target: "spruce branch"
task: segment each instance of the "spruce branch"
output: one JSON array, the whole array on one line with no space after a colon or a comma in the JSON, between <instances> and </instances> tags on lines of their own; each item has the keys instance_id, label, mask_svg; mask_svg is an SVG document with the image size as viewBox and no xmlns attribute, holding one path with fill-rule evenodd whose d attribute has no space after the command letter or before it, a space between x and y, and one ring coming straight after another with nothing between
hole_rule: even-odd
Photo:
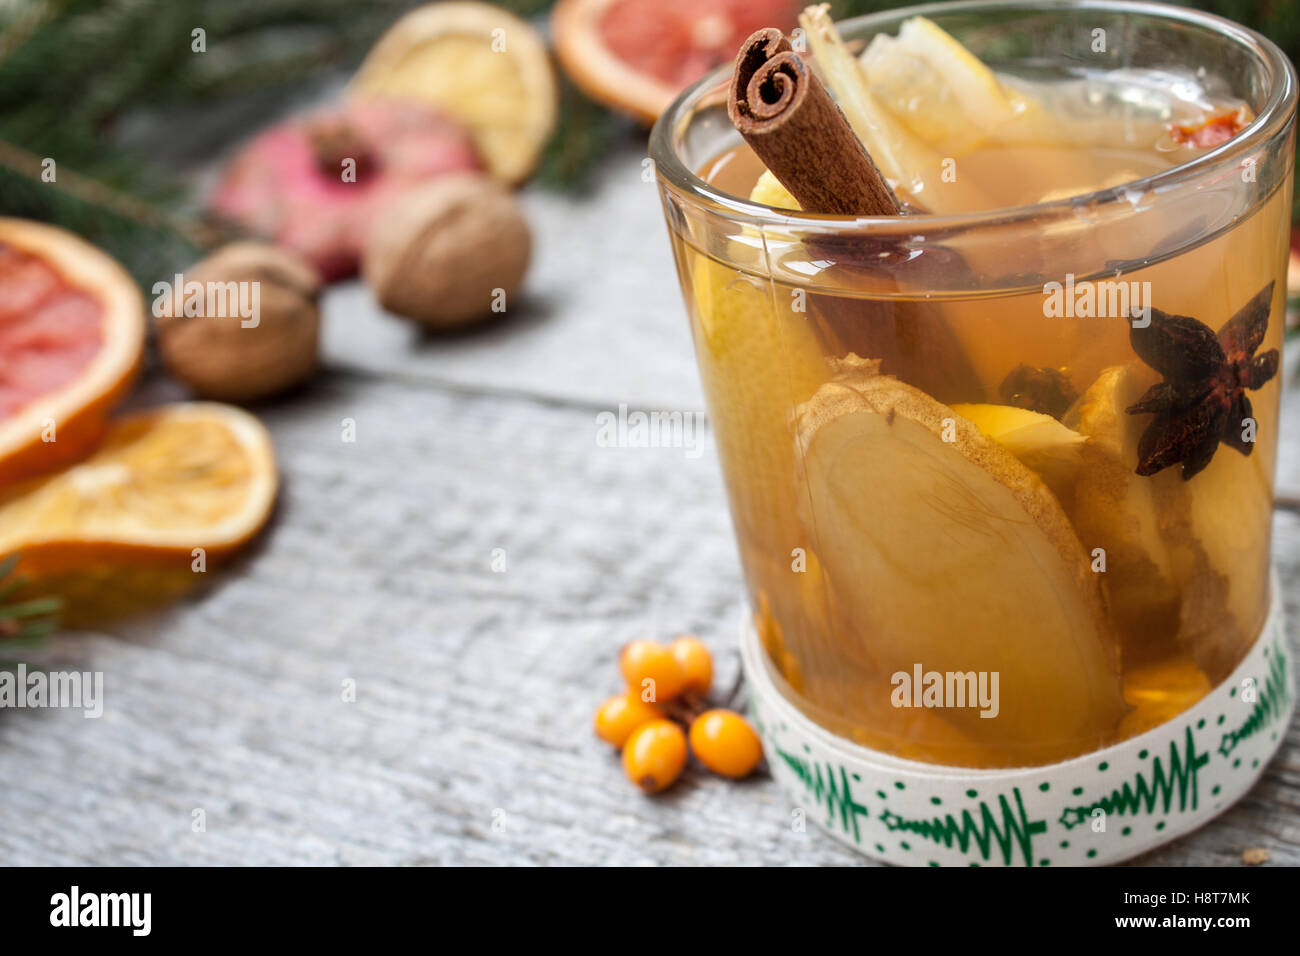
<instances>
[{"instance_id":1,"label":"spruce branch","mask_svg":"<svg viewBox=\"0 0 1300 956\"><path fill-rule=\"evenodd\" d=\"M27 582L13 574L19 562L19 555L14 554L0 562L0 642L5 646L12 646L10 642L29 642L37 640L55 629L63 604L59 598L49 597L13 599L27 587Z\"/></svg>"}]
</instances>

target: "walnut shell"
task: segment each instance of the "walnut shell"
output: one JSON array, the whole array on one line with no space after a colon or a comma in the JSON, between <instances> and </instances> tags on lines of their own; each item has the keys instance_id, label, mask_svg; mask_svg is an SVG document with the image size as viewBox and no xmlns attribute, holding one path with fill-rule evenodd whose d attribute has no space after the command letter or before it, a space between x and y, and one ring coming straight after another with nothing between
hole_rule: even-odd
<instances>
[{"instance_id":1,"label":"walnut shell","mask_svg":"<svg viewBox=\"0 0 1300 956\"><path fill-rule=\"evenodd\" d=\"M413 188L387 207L375 225L363 253L363 277L385 309L437 328L452 328L481 319L509 304L520 287L531 253L531 233L519 203L507 189L486 176L453 174Z\"/></svg>"},{"instance_id":2,"label":"walnut shell","mask_svg":"<svg viewBox=\"0 0 1300 956\"><path fill-rule=\"evenodd\" d=\"M303 258L279 247L259 242L230 243L186 270L182 276L185 286L198 281L206 291L209 283L256 283L257 307L256 325L244 325L247 319L232 305L220 310L225 315L158 314L176 302L162 303L168 292L155 299L159 350L168 371L202 397L235 402L253 401L278 393L306 379L318 367L319 299L321 280L313 267ZM248 286L244 303L251 306L253 290Z\"/></svg>"}]
</instances>

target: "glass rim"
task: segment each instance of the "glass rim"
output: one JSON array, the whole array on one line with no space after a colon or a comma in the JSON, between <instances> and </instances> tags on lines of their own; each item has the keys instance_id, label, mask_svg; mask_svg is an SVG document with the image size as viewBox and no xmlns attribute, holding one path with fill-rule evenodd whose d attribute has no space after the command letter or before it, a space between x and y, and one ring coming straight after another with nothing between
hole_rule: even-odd
<instances>
[{"instance_id":1,"label":"glass rim","mask_svg":"<svg viewBox=\"0 0 1300 956\"><path fill-rule=\"evenodd\" d=\"M1240 134L1203 154L1158 173L1112 187L1046 202L953 214L917 213L899 217L844 216L777 209L721 190L702 180L680 159L674 146L674 133L687 119L685 112L721 83L734 67L726 63L686 88L659 117L650 133L649 152L659 178L676 191L716 207L731 220L745 225L811 228L820 230L869 229L876 233L903 231L915 232L923 225L927 231L962 230L977 226L1002 226L1028 220L1072 216L1080 205L1099 207L1125 202L1134 190L1159 190L1212 170L1240 165L1240 158L1274 136L1296 114L1297 76L1289 58L1268 37L1225 18L1197 10L1142 0L959 0L955 2L934 2L873 13L836 22L836 27L853 29L920 15L985 11L1097 10L1118 13L1141 13L1160 19L1190 24L1225 37L1250 51L1267 69L1274 82L1262 109Z\"/></svg>"}]
</instances>

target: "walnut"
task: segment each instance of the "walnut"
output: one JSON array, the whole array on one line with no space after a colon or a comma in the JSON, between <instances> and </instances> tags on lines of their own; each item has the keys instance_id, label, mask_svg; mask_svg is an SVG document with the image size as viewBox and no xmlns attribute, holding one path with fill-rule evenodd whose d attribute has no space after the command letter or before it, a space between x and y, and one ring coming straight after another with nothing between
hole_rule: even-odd
<instances>
[{"instance_id":1,"label":"walnut","mask_svg":"<svg viewBox=\"0 0 1300 956\"><path fill-rule=\"evenodd\" d=\"M182 289L171 288L155 299L159 348L166 368L201 397L238 402L256 401L304 381L317 368L318 354L320 277L306 260L280 247L258 242L238 242L226 245L182 273Z\"/></svg>"},{"instance_id":2,"label":"walnut","mask_svg":"<svg viewBox=\"0 0 1300 956\"><path fill-rule=\"evenodd\" d=\"M504 310L522 283L531 252L531 234L519 203L507 189L486 176L454 173L410 190L384 210L372 231L363 255L362 275L386 309L439 329L464 325Z\"/></svg>"}]
</instances>

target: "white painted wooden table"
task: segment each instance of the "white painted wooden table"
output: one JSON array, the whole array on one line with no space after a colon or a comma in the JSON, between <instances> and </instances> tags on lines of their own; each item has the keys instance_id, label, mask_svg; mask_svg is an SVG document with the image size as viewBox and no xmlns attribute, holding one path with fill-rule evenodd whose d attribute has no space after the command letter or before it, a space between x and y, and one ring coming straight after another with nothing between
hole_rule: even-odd
<instances>
[{"instance_id":1,"label":"white painted wooden table","mask_svg":"<svg viewBox=\"0 0 1300 956\"><path fill-rule=\"evenodd\" d=\"M258 546L205 592L152 614L49 640L39 659L53 667L103 670L107 702L102 720L58 710L0 712L0 862L11 864L612 864L843 864L863 861L815 830L792 832L790 803L766 777L735 785L692 769L669 794L648 800L627 784L615 757L589 730L593 707L617 687L615 653L626 639L695 631L715 648L723 687L734 677L740 577L712 446L693 459L678 449L598 448L596 414L618 408L699 409L702 403L655 187L640 180L643 144L631 141L608 161L592 195L579 201L535 190L526 199L539 241L525 306L494 328L458 337L423 337L405 322L379 313L361 285L339 286L325 300L327 372L306 391L259 410L277 442L285 483L275 523ZM1239 865L1243 848L1264 846L1275 864L1300 864L1300 733L1292 728L1281 753L1246 800L1194 835L1144 858L1146 863ZM1300 622L1300 513L1278 511L1275 548L1291 620ZM1279 482L1293 493L1300 488L1300 406L1293 395ZM344 418L356 421L356 444L339 441ZM138 402L167 397L170 387L153 383ZM191 832L192 811L205 810L206 832ZM507 571L490 568L496 548L505 549ZM340 699L347 679L356 681L356 703Z\"/></svg>"}]
</instances>

